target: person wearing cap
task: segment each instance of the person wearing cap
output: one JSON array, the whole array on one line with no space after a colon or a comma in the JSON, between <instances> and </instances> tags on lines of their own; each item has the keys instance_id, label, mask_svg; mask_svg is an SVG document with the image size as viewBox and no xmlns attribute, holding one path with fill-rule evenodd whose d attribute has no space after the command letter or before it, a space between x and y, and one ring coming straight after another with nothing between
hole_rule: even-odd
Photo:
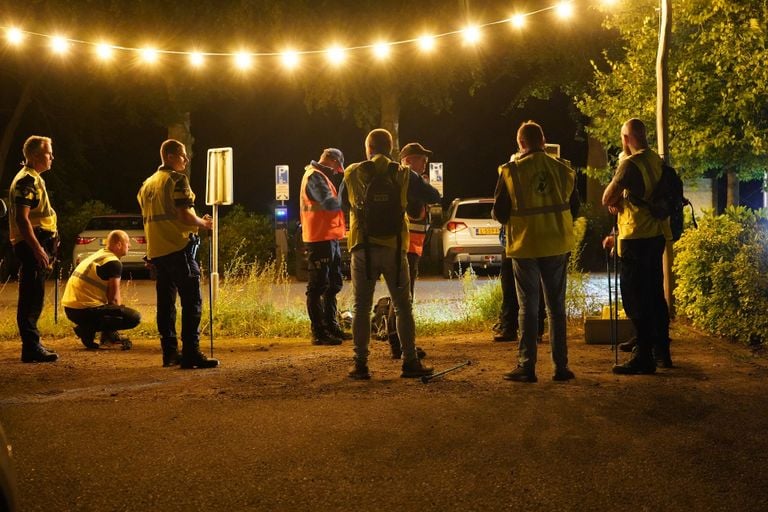
<instances>
[{"instance_id":1,"label":"person wearing cap","mask_svg":"<svg viewBox=\"0 0 768 512\"><path fill-rule=\"evenodd\" d=\"M406 210L409 228L409 242L406 254L409 269L410 283L410 296L412 302L415 296L415 283L418 276L419 261L423 253L424 244L429 227L428 210L428 205L440 202L440 192L429 184L429 176L427 164L433 152L425 148L419 142L412 142L405 145L401 150L399 156L401 165L409 167L420 179L426 185L425 192L429 197L426 202L418 200L410 203ZM390 347L393 359L400 359L402 355L402 350L396 328L396 316L394 312L394 307L390 306L388 322ZM425 357L425 352L417 346L417 353L420 358Z\"/></svg>"},{"instance_id":2,"label":"person wearing cap","mask_svg":"<svg viewBox=\"0 0 768 512\"><path fill-rule=\"evenodd\" d=\"M309 279L306 292L308 313L311 324L311 344L316 345L340 345L343 339L351 339L351 335L344 332L337 320L337 294L342 290L341 253L339 241L345 234L345 221L336 186L331 182L331 177L344 169L344 157L342 152L335 148L328 148L323 151L318 161L313 160L306 166L300 189L300 215L302 227L302 237L307 253Z\"/></svg>"}]
</instances>

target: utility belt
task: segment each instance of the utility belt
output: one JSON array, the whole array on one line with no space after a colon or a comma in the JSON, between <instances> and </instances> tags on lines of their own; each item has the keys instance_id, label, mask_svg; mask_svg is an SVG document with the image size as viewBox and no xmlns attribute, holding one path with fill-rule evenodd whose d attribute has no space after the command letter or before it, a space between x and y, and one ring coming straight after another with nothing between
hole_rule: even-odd
<instances>
[{"instance_id":1,"label":"utility belt","mask_svg":"<svg viewBox=\"0 0 768 512\"><path fill-rule=\"evenodd\" d=\"M41 246L49 257L49 259L58 257L59 239L57 233L42 229L41 227L34 227L33 230L35 236Z\"/></svg>"}]
</instances>

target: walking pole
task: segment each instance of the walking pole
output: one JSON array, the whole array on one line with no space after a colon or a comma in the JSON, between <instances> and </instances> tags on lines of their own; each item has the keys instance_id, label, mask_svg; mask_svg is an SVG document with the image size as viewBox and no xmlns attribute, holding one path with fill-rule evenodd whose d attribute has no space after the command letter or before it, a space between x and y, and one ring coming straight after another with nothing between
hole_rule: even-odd
<instances>
[{"instance_id":1,"label":"walking pole","mask_svg":"<svg viewBox=\"0 0 768 512\"><path fill-rule=\"evenodd\" d=\"M614 298L613 302L615 306L615 317L613 323L613 327L614 331L613 334L614 348L615 364L618 365L618 333L619 307L619 280L618 267L619 263L618 256L618 249L617 230L614 225L612 232L614 243L612 254L613 256L614 284Z\"/></svg>"},{"instance_id":2,"label":"walking pole","mask_svg":"<svg viewBox=\"0 0 768 512\"><path fill-rule=\"evenodd\" d=\"M213 241L212 230L208 235L209 241L209 278L208 282L209 294L209 320L210 342L210 354L213 359L214 327L213 320L213 280L211 275L213 259Z\"/></svg>"}]
</instances>

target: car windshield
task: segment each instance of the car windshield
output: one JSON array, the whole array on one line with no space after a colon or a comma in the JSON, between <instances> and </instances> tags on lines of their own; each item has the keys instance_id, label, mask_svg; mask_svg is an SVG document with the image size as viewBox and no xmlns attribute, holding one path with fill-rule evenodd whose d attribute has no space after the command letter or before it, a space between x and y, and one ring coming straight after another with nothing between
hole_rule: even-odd
<instances>
[{"instance_id":1,"label":"car windshield","mask_svg":"<svg viewBox=\"0 0 768 512\"><path fill-rule=\"evenodd\" d=\"M101 230L110 231L118 229L125 230L143 230L143 224L142 219L139 215L135 217L100 217L92 218L88 223L85 230Z\"/></svg>"},{"instance_id":2,"label":"car windshield","mask_svg":"<svg viewBox=\"0 0 768 512\"><path fill-rule=\"evenodd\" d=\"M471 219L491 219L492 217L491 213L493 206L493 202L479 202L477 203L462 203L458 205L455 216L456 218Z\"/></svg>"}]
</instances>

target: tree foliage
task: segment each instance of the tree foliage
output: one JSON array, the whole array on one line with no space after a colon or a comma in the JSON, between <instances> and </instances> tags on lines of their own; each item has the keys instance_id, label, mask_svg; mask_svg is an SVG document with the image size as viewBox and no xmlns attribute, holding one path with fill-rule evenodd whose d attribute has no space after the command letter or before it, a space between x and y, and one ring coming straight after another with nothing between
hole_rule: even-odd
<instances>
[{"instance_id":1,"label":"tree foliage","mask_svg":"<svg viewBox=\"0 0 768 512\"><path fill-rule=\"evenodd\" d=\"M768 168L765 158L768 136L768 69L762 64L768 60L766 45L766 3L761 0L673 0L672 5L672 36L669 59L670 93L670 149L673 164L687 177L699 177L706 173L721 174L734 171L742 179L756 179ZM638 0L612 12L604 23L606 27L618 31L623 41L623 56L606 55L607 67L595 64L592 91L581 96L577 106L592 119L588 132L608 147L620 147L619 128L624 121L632 117L642 118L650 130L649 139L654 138L656 95L655 66L659 25L657 0ZM598 177L606 179L608 174L592 170Z\"/></svg>"}]
</instances>

